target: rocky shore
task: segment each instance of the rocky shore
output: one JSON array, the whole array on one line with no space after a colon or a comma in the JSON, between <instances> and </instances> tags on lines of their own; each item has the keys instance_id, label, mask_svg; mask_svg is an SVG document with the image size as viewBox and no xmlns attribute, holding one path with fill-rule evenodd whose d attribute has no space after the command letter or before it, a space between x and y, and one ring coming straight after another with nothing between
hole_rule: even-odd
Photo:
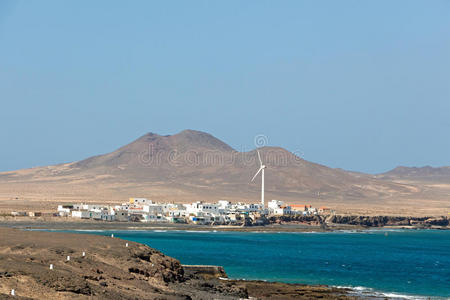
<instances>
[{"instance_id":1,"label":"rocky shore","mask_svg":"<svg viewBox=\"0 0 450 300\"><path fill-rule=\"evenodd\" d=\"M245 223L237 226L223 225L204 225L164 223L122 222L111 222L91 220L83 220L71 218L51 217L52 218L42 217L35 218L23 217L0 217L0 227L24 229L69 230L184 230L208 231L212 230L225 231L268 231L301 232L345 230L379 229L384 228L413 229L441 229L446 230L450 229L450 218L445 216L437 217L384 216L337 215L329 215L327 216L317 215L311 216L271 216L267 218L260 218L256 222L248 218Z\"/></svg>"},{"instance_id":2,"label":"rocky shore","mask_svg":"<svg viewBox=\"0 0 450 300\"><path fill-rule=\"evenodd\" d=\"M179 261L147 246L110 237L61 233L26 231L0 227L0 299L179 299L335 299L355 299L348 290L322 286L297 285L256 281L239 281L222 278L227 275L219 268L205 272L195 266L182 266ZM15 296L10 295L13 288Z\"/></svg>"},{"instance_id":3,"label":"rocky shore","mask_svg":"<svg viewBox=\"0 0 450 300\"><path fill-rule=\"evenodd\" d=\"M438 227L444 229L449 228L450 219L444 216L440 217L419 217L397 216L371 216L349 215L330 215L326 216L316 215L311 216L273 216L268 218L266 224L301 224L305 225L326 227L330 228L337 227L341 225L368 227L403 227L426 228L433 228Z\"/></svg>"}]
</instances>

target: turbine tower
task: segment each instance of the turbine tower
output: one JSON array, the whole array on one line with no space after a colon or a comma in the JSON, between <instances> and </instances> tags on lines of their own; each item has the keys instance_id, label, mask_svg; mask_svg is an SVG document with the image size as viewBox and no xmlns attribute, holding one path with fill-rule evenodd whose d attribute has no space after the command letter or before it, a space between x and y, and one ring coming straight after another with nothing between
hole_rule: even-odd
<instances>
[{"instance_id":1,"label":"turbine tower","mask_svg":"<svg viewBox=\"0 0 450 300\"><path fill-rule=\"evenodd\" d=\"M261 157L259 152L257 149L258 158L260 163L260 167L259 169L252 179L251 182L255 181L254 180L261 171L261 177L262 181L261 188L261 203L263 207L264 208L265 208L264 195L264 170L266 167L263 163L261 159Z\"/></svg>"}]
</instances>

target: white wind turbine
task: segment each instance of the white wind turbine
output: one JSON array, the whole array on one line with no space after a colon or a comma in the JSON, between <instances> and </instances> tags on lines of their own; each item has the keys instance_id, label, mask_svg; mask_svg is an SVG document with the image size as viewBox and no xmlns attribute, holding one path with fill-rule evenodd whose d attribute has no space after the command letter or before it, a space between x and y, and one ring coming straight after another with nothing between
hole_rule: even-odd
<instances>
[{"instance_id":1,"label":"white wind turbine","mask_svg":"<svg viewBox=\"0 0 450 300\"><path fill-rule=\"evenodd\" d=\"M264 198L264 171L266 167L263 163L261 159L261 157L259 152L257 149L258 158L260 163L260 167L259 169L252 179L251 182L255 181L254 180L261 171L261 174L262 182L261 187L261 203L264 209L265 205Z\"/></svg>"}]
</instances>

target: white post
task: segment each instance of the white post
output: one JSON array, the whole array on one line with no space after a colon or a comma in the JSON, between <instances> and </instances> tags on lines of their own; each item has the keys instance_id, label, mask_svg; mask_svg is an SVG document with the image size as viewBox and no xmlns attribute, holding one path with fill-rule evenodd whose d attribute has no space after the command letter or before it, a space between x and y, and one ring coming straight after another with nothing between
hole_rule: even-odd
<instances>
[{"instance_id":1,"label":"white post","mask_svg":"<svg viewBox=\"0 0 450 300\"><path fill-rule=\"evenodd\" d=\"M85 255L85 252L82 252L82 256L85 257L86 253Z\"/></svg>"},{"instance_id":2,"label":"white post","mask_svg":"<svg viewBox=\"0 0 450 300\"><path fill-rule=\"evenodd\" d=\"M262 170L262 178L261 193L261 203L264 209L265 206L264 199L264 167Z\"/></svg>"},{"instance_id":3,"label":"white post","mask_svg":"<svg viewBox=\"0 0 450 300\"><path fill-rule=\"evenodd\" d=\"M129 245L127 242L125 246L128 247Z\"/></svg>"},{"instance_id":4,"label":"white post","mask_svg":"<svg viewBox=\"0 0 450 300\"><path fill-rule=\"evenodd\" d=\"M50 270L53 270L53 264L50 264Z\"/></svg>"},{"instance_id":5,"label":"white post","mask_svg":"<svg viewBox=\"0 0 450 300\"><path fill-rule=\"evenodd\" d=\"M67 256L67 261L70 261L70 256Z\"/></svg>"},{"instance_id":6,"label":"white post","mask_svg":"<svg viewBox=\"0 0 450 300\"><path fill-rule=\"evenodd\" d=\"M11 291L11 295L14 296L15 296L15 290L13 288Z\"/></svg>"},{"instance_id":7,"label":"white post","mask_svg":"<svg viewBox=\"0 0 450 300\"><path fill-rule=\"evenodd\" d=\"M114 238L114 234L111 234L111 238Z\"/></svg>"}]
</instances>

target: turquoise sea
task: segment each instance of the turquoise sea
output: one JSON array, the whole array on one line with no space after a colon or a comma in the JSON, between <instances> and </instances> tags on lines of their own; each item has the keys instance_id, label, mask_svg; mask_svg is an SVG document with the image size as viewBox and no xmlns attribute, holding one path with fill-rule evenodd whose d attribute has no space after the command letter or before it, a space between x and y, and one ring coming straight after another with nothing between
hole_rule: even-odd
<instances>
[{"instance_id":1,"label":"turquoise sea","mask_svg":"<svg viewBox=\"0 0 450 300\"><path fill-rule=\"evenodd\" d=\"M404 297L415 299L421 296L431 296L441 298L450 298L450 231L428 230L377 230L316 233L231 232L171 231L83 231L91 234L110 235L114 233L116 237L146 244L180 260L184 264L223 265L229 277L241 279L255 279L293 283L322 284L337 286L353 287L356 292L378 292L391 297Z\"/></svg>"}]
</instances>

